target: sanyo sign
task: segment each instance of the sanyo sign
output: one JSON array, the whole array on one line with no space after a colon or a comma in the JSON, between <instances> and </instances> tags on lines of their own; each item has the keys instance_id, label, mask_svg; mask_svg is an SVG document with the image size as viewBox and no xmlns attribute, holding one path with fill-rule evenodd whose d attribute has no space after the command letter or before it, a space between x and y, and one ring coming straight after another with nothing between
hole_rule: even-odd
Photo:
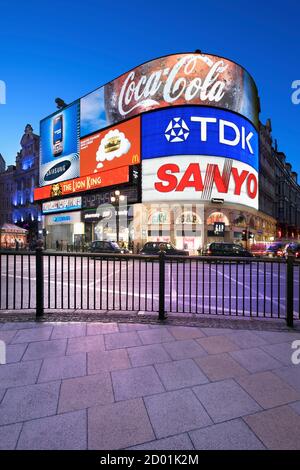
<instances>
[{"instance_id":1,"label":"sanyo sign","mask_svg":"<svg viewBox=\"0 0 300 470\"><path fill-rule=\"evenodd\" d=\"M0 80L0 105L3 104L3 105L6 104L6 85L4 81Z\"/></svg>"}]
</instances>

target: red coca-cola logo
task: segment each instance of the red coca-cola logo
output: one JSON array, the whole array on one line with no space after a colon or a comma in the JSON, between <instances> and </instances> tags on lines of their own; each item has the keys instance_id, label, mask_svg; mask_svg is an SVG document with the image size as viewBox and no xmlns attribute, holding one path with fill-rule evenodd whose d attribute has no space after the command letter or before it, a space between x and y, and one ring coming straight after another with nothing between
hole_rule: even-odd
<instances>
[{"instance_id":1,"label":"red coca-cola logo","mask_svg":"<svg viewBox=\"0 0 300 470\"><path fill-rule=\"evenodd\" d=\"M228 67L224 60L213 61L206 56L198 55L186 55L176 62L172 68L168 67L154 71L149 74L142 74L138 76L136 70L131 71L125 79L120 91L118 102L118 110L120 114L125 117L133 111L141 107L147 108L159 106L161 101L173 104L181 99L188 103L193 100L197 99L201 102L220 102L224 96L227 83L225 78L222 74ZM201 69L202 73L200 77L197 73L197 64L200 60L206 66L206 70Z\"/></svg>"}]
</instances>

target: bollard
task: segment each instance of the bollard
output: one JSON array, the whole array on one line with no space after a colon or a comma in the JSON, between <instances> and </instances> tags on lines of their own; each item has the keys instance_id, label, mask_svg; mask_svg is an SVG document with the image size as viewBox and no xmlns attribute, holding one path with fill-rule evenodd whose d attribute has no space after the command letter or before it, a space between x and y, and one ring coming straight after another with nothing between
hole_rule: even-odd
<instances>
[{"instance_id":1,"label":"bollard","mask_svg":"<svg viewBox=\"0 0 300 470\"><path fill-rule=\"evenodd\" d=\"M160 245L159 260L159 315L158 319L161 321L165 320L167 317L165 310L165 253L163 244Z\"/></svg>"},{"instance_id":2,"label":"bollard","mask_svg":"<svg viewBox=\"0 0 300 470\"><path fill-rule=\"evenodd\" d=\"M286 320L287 326L292 328L293 326L293 321L294 299L294 257L292 253L288 253L287 260L286 286Z\"/></svg>"},{"instance_id":3,"label":"bollard","mask_svg":"<svg viewBox=\"0 0 300 470\"><path fill-rule=\"evenodd\" d=\"M36 318L39 318L43 316L44 312L44 284L43 261L43 247L41 242L36 248Z\"/></svg>"}]
</instances>

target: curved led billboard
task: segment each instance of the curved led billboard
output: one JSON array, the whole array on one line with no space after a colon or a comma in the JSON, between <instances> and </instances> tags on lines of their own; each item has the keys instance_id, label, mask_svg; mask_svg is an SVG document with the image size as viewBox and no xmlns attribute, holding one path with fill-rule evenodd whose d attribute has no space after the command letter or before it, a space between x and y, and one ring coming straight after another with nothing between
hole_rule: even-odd
<instances>
[{"instance_id":1,"label":"curved led billboard","mask_svg":"<svg viewBox=\"0 0 300 470\"><path fill-rule=\"evenodd\" d=\"M174 155L200 155L228 157L248 164L258 171L258 134L254 126L246 119L232 112L210 107L198 106L186 106L165 109L148 113L142 116L142 159L148 159Z\"/></svg>"},{"instance_id":2,"label":"curved led billboard","mask_svg":"<svg viewBox=\"0 0 300 470\"><path fill-rule=\"evenodd\" d=\"M247 71L237 64L227 59L207 54L194 54L190 53L171 55L152 60L137 67L82 98L80 102L81 121L80 132L82 137L108 126L150 110L179 105L207 105L227 109L246 116L257 128L258 124L259 103L256 85Z\"/></svg>"}]
</instances>

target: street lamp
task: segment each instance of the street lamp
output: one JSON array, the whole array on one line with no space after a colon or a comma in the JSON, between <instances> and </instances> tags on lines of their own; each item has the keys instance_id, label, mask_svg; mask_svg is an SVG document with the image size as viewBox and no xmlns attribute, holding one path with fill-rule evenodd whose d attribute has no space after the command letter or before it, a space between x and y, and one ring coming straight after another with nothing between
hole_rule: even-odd
<instances>
[{"instance_id":1,"label":"street lamp","mask_svg":"<svg viewBox=\"0 0 300 470\"><path fill-rule=\"evenodd\" d=\"M122 196L119 190L117 190L114 192L114 196L111 196L111 202L114 206L116 209L116 229L117 243L119 243L119 205L120 201L124 201L125 197L123 194Z\"/></svg>"}]
</instances>

